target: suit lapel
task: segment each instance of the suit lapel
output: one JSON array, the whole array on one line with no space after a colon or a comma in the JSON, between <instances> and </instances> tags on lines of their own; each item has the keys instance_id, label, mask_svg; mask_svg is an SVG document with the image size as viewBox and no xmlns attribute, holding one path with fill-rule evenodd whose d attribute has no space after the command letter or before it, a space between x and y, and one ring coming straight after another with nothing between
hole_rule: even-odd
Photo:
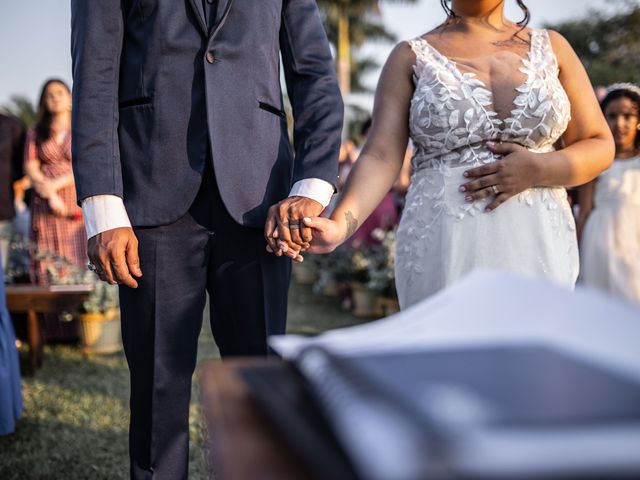
<instances>
[{"instance_id":1,"label":"suit lapel","mask_svg":"<svg viewBox=\"0 0 640 480\"><path fill-rule=\"evenodd\" d=\"M194 11L196 17L199 25L204 36L208 36L208 30L207 26L206 17L203 5L202 0L189 0L189 2Z\"/></svg>"},{"instance_id":2,"label":"suit lapel","mask_svg":"<svg viewBox=\"0 0 640 480\"><path fill-rule=\"evenodd\" d=\"M214 23L213 21L213 26L210 30L209 39L211 39L215 36L225 23L230 11L232 5L235 0L218 0L218 5L216 11L216 18ZM199 0L192 0L197 1Z\"/></svg>"}]
</instances>

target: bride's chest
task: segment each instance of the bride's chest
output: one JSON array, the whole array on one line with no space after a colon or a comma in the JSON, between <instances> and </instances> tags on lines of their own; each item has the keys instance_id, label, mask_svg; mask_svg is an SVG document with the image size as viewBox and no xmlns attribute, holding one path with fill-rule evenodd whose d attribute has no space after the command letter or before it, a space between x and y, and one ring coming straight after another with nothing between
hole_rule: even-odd
<instances>
[{"instance_id":1,"label":"bride's chest","mask_svg":"<svg viewBox=\"0 0 640 480\"><path fill-rule=\"evenodd\" d=\"M504 140L522 140L523 144L533 147L556 131L564 131L568 122L570 109L568 99L558 79L557 71L547 65L542 66L531 58L520 59L506 52L485 58L472 60L450 59L427 63L414 77L415 90L411 106L412 130L426 136L461 135L472 136L475 141L487 138L500 138Z\"/></svg>"}]
</instances>

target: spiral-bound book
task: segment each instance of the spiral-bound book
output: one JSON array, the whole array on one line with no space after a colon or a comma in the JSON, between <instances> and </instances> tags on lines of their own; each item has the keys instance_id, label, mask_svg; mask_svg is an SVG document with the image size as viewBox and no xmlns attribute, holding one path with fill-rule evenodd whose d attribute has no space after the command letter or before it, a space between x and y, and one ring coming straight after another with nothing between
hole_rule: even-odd
<instances>
[{"instance_id":1,"label":"spiral-bound book","mask_svg":"<svg viewBox=\"0 0 640 480\"><path fill-rule=\"evenodd\" d=\"M322 420L331 435L334 454L338 449L356 477L368 480L409 480L425 478L640 478L640 311L631 305L582 288L574 292L549 283L498 272L478 271L427 300L390 318L309 338L292 335L271 338L271 346L294 365L308 401L298 400L314 409L310 416ZM296 407L281 397L275 377L257 396L271 397L274 404L279 401L280 415L273 415L274 421L295 440L291 425L304 423L305 415L295 415ZM306 422L310 433L317 431Z\"/></svg>"},{"instance_id":2,"label":"spiral-bound book","mask_svg":"<svg viewBox=\"0 0 640 480\"><path fill-rule=\"evenodd\" d=\"M427 478L543 478L597 476L604 478L632 478L640 473L640 383L617 373L547 347L532 345L482 347L374 354L346 358L315 346L303 351L295 363L301 375L283 371L267 380L257 375L249 381L262 405L270 411L272 418L296 448L304 447L307 459L324 467L322 478L357 478L369 480L409 480ZM296 383L308 400L292 402L284 397L282 385Z\"/></svg>"}]
</instances>

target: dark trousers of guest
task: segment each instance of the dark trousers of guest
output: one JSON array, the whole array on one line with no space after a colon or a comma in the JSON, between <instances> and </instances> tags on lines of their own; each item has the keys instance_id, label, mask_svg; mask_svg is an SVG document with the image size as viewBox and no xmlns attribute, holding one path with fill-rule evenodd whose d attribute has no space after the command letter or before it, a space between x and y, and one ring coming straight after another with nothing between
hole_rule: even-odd
<instances>
[{"instance_id":1,"label":"dark trousers of guest","mask_svg":"<svg viewBox=\"0 0 640 480\"><path fill-rule=\"evenodd\" d=\"M188 420L192 375L195 368L198 336L200 332L207 291L210 297L210 316L213 335L223 357L242 355L266 355L268 351L266 340L268 335L285 333L287 298L291 266L290 261L267 253L262 231L237 224L228 214L219 195L212 169L208 167L196 200L187 214L173 224L155 227L134 228L139 242L139 254L143 273L137 289L120 288L123 342L131 376L131 415L129 440L132 479L177 480L187 478L189 429Z\"/></svg>"}]
</instances>

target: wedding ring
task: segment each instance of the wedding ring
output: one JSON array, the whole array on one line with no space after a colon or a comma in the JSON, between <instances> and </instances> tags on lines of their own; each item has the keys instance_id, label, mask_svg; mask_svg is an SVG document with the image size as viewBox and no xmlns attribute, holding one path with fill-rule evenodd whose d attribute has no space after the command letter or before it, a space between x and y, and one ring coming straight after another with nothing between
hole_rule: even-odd
<instances>
[{"instance_id":1,"label":"wedding ring","mask_svg":"<svg viewBox=\"0 0 640 480\"><path fill-rule=\"evenodd\" d=\"M496 195L500 194L500 190L498 189L497 185L493 185L490 187L491 189L495 196Z\"/></svg>"},{"instance_id":2,"label":"wedding ring","mask_svg":"<svg viewBox=\"0 0 640 480\"><path fill-rule=\"evenodd\" d=\"M300 223L298 222L290 222L289 225L288 224L290 230L295 229L300 229Z\"/></svg>"}]
</instances>

